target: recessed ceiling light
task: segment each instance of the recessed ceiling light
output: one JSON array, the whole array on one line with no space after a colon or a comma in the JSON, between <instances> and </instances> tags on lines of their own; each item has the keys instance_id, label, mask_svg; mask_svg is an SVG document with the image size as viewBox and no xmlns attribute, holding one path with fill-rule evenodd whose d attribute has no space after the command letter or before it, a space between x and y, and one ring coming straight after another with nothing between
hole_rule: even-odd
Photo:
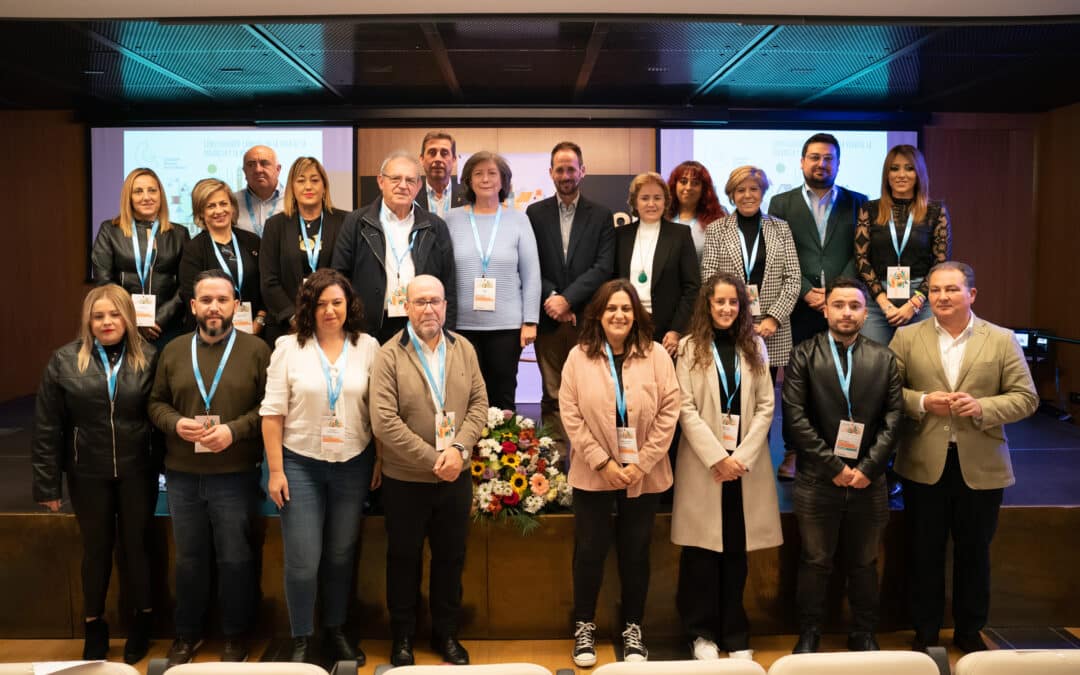
<instances>
[{"instance_id":1,"label":"recessed ceiling light","mask_svg":"<svg viewBox=\"0 0 1080 675\"><path fill-rule=\"evenodd\" d=\"M244 71L244 69L240 67L221 67L219 72L232 73L239 73Z\"/></svg>"},{"instance_id":2,"label":"recessed ceiling light","mask_svg":"<svg viewBox=\"0 0 1080 675\"><path fill-rule=\"evenodd\" d=\"M85 75L93 75L95 76L100 75L104 75L106 71L94 69L86 69L81 72Z\"/></svg>"},{"instance_id":3,"label":"recessed ceiling light","mask_svg":"<svg viewBox=\"0 0 1080 675\"><path fill-rule=\"evenodd\" d=\"M668 72L669 69L667 67L657 66L647 66L647 72L655 73L659 73Z\"/></svg>"}]
</instances>

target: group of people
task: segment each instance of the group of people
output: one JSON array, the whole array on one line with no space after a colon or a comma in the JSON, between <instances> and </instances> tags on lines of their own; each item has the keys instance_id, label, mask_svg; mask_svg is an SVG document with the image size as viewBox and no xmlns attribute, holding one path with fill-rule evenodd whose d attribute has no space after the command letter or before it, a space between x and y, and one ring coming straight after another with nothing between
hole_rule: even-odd
<instances>
[{"instance_id":1,"label":"group of people","mask_svg":"<svg viewBox=\"0 0 1080 675\"><path fill-rule=\"evenodd\" d=\"M104 658L109 646L103 608L116 538L123 579L134 609L123 657L133 663L147 654L153 614L147 544L160 463L164 462L176 558L176 637L168 653L171 664L189 661L202 643L212 564L216 564L225 660L243 660L259 596L253 531L263 457L270 473L266 492L281 512L286 593L295 661L311 660L315 652L364 662L364 653L345 631L360 520L367 491L380 488L387 535L387 596L394 666L412 663L424 539L431 548L430 604L433 649L452 664L470 661L457 637L472 485L466 466L492 406L512 410L520 351L533 342L543 382L542 418L569 452L568 480L574 489L574 662L587 667L596 663L595 607L612 538L618 551L625 660L647 659L643 631L652 526L660 496L675 483L672 542L683 546L677 602L695 658L752 657L743 594L749 551L783 543L768 440L777 370L784 367L783 416L787 456L779 474L793 478L802 552L798 578L799 652L818 649L825 589L839 540L850 572L851 649L876 649L877 553L889 512L883 471L893 453L905 487L916 647L936 644L944 603L944 550L951 532L956 552L953 602L958 646L979 649L989 598L989 547L1004 487L1013 481L1001 425L1028 416L1038 403L1026 364L1010 333L973 316L974 271L950 258L949 220L943 204L929 200L925 163L916 148L897 145L886 158L879 201L835 186L841 148L833 136L815 133L802 148L803 185L761 205L769 180L757 166L735 169L724 187L734 212L725 213L706 167L694 161L678 165L668 180L650 171L632 179L628 202L635 222L615 229L610 210L580 193L586 169L579 145L562 141L552 149L550 171L556 194L520 212L504 205L513 177L507 161L495 152L472 153L455 182L457 147L449 133L429 132L418 155L394 151L379 166L379 198L350 214L333 208L326 169L312 156L296 160L282 189L273 149L257 146L244 154L245 190L206 178L191 190L198 236L170 222L161 183L151 169L135 169L124 182L119 216L101 226L92 254L97 282L84 301L79 338L54 353L39 388L33 454L35 499L55 511L61 507L63 473L82 536L87 659Z\"/></svg>"}]
</instances>

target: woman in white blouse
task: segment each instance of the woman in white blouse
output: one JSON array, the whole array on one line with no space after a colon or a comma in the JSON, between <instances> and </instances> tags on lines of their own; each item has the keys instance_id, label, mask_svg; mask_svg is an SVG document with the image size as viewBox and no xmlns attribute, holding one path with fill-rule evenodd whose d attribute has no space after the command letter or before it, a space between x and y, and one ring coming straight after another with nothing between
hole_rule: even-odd
<instances>
[{"instance_id":1,"label":"woman in white blouse","mask_svg":"<svg viewBox=\"0 0 1080 675\"><path fill-rule=\"evenodd\" d=\"M363 652L344 635L342 628L346 618L363 504L369 489L379 486L380 474L371 431L368 397L369 372L379 345L375 338L360 331L363 309L347 278L332 269L320 269L309 276L298 297L295 333L279 338L269 367L265 395L260 412L269 473L268 494L280 510L285 556L285 590L293 639L292 662L309 661L313 648L315 598L319 590L324 653L337 660L355 659L364 664Z\"/></svg>"}]
</instances>

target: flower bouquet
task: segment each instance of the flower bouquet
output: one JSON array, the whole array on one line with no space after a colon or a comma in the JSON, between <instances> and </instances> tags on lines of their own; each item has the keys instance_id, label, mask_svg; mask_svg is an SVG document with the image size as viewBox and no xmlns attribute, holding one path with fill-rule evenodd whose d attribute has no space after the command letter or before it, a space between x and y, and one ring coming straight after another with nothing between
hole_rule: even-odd
<instances>
[{"instance_id":1,"label":"flower bouquet","mask_svg":"<svg viewBox=\"0 0 1080 675\"><path fill-rule=\"evenodd\" d=\"M559 454L551 438L538 432L533 421L511 411L492 407L488 409L487 422L480 439L473 451L470 469L473 480L473 512L476 519L510 519L526 534L538 526L536 515L567 507L571 504L572 492L565 475L558 466Z\"/></svg>"}]
</instances>

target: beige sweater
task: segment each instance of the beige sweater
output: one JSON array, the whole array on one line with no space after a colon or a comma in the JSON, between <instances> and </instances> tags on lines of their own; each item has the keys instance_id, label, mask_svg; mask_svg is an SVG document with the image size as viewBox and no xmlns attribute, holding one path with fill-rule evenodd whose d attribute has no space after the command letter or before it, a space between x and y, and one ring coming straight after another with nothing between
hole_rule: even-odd
<instances>
[{"instance_id":1,"label":"beige sweater","mask_svg":"<svg viewBox=\"0 0 1080 675\"><path fill-rule=\"evenodd\" d=\"M370 389L371 422L374 434L382 446L382 472L394 480L432 483L439 482L432 469L438 455L434 447L436 410L419 356L411 345L407 331L401 331L380 348L371 372ZM456 431L454 441L471 451L479 439L486 421L488 402L486 390L473 345L459 335L444 330L443 339L447 340L446 369L446 411L455 413Z\"/></svg>"}]
</instances>

